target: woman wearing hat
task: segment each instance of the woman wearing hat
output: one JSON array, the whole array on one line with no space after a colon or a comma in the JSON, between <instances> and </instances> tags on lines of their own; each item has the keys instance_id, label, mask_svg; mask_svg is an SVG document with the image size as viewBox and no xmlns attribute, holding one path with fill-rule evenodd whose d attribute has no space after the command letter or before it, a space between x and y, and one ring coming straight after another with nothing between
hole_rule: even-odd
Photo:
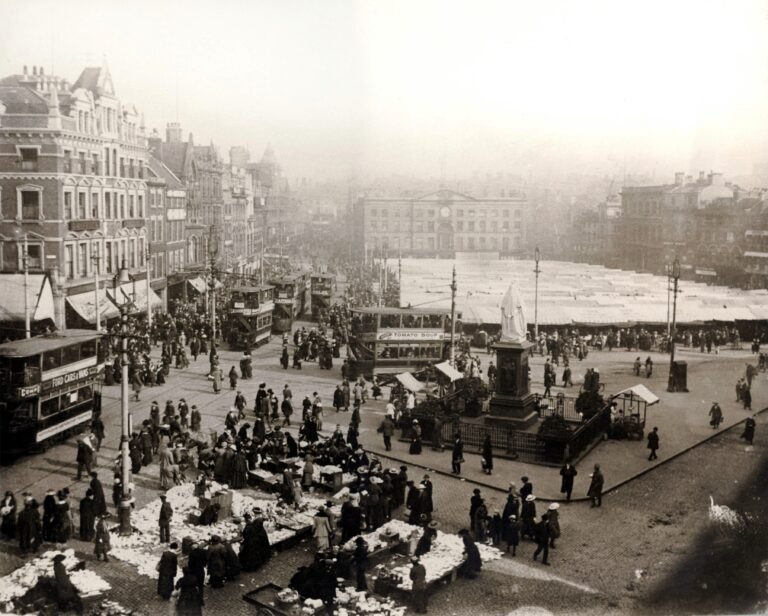
<instances>
[{"instance_id":1,"label":"woman wearing hat","mask_svg":"<svg viewBox=\"0 0 768 616\"><path fill-rule=\"evenodd\" d=\"M422 452L422 430L419 424L418 420L414 419L412 423L411 438L411 442L409 450L409 453L413 455L420 455Z\"/></svg>"},{"instance_id":2,"label":"woman wearing hat","mask_svg":"<svg viewBox=\"0 0 768 616\"><path fill-rule=\"evenodd\" d=\"M555 548L555 540L560 537L561 533L559 522L559 503L554 502L549 505L547 515L548 513L549 533L549 547Z\"/></svg>"},{"instance_id":3,"label":"woman wearing hat","mask_svg":"<svg viewBox=\"0 0 768 616\"><path fill-rule=\"evenodd\" d=\"M62 554L58 554L52 558L56 592L56 599L58 608L64 612L71 610L78 614L83 614L83 608L82 603L77 591L68 574L64 564L65 556Z\"/></svg>"},{"instance_id":4,"label":"woman wearing hat","mask_svg":"<svg viewBox=\"0 0 768 616\"><path fill-rule=\"evenodd\" d=\"M521 537L527 537L534 541L536 540L535 529L536 510L535 503L536 498L533 494L529 494L525 499L521 507Z\"/></svg>"},{"instance_id":5,"label":"woman wearing hat","mask_svg":"<svg viewBox=\"0 0 768 616\"><path fill-rule=\"evenodd\" d=\"M0 503L0 533L4 539L13 540L16 535L16 518L17 506L15 497L11 491L6 491L4 498Z\"/></svg>"},{"instance_id":6,"label":"woman wearing hat","mask_svg":"<svg viewBox=\"0 0 768 616\"><path fill-rule=\"evenodd\" d=\"M330 544L331 528L329 519L324 507L322 505L318 510L313 519L314 526L313 531L313 535L316 540L318 552L330 549Z\"/></svg>"}]
</instances>

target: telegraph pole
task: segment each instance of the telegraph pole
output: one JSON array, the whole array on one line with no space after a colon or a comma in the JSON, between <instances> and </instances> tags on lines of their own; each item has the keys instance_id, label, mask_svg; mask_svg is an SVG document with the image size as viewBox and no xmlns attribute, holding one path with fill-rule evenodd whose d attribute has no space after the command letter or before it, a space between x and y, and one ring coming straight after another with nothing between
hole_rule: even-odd
<instances>
[{"instance_id":1,"label":"telegraph pole","mask_svg":"<svg viewBox=\"0 0 768 616\"><path fill-rule=\"evenodd\" d=\"M455 348L454 344L455 334L455 303L457 286L456 279L456 268L454 264L452 272L451 293L451 327L450 350L450 362L453 367L455 364Z\"/></svg>"},{"instance_id":2,"label":"telegraph pole","mask_svg":"<svg viewBox=\"0 0 768 616\"><path fill-rule=\"evenodd\" d=\"M130 517L132 505L132 496L130 487L131 479L131 465L129 451L130 426L129 397L128 324L128 300L123 292L123 302L119 304L121 319L121 444L121 497L119 505L119 531L121 535L130 535L132 531ZM125 284L130 280L124 259L122 265L116 277L116 287ZM115 290L115 298L118 292Z\"/></svg>"},{"instance_id":3,"label":"telegraph pole","mask_svg":"<svg viewBox=\"0 0 768 616\"><path fill-rule=\"evenodd\" d=\"M535 299L534 316L535 328L534 335L535 343L538 344L538 280L540 272L539 266L540 258L540 252L538 246L535 249L535 267L534 271L535 275Z\"/></svg>"},{"instance_id":4,"label":"telegraph pole","mask_svg":"<svg viewBox=\"0 0 768 616\"><path fill-rule=\"evenodd\" d=\"M679 261L676 257L672 267L672 276L674 284L673 293L672 322L670 336L670 350L671 348L668 382L668 392L678 392L677 374L675 368L675 348L676 326L676 310L678 290L678 286L680 275L680 265Z\"/></svg>"}]
</instances>

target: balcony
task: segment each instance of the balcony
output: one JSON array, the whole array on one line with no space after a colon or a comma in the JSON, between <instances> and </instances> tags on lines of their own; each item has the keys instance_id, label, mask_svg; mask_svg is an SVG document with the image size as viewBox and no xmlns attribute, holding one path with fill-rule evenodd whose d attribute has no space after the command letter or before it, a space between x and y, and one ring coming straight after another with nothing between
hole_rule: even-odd
<instances>
[{"instance_id":1,"label":"balcony","mask_svg":"<svg viewBox=\"0 0 768 616\"><path fill-rule=\"evenodd\" d=\"M96 219L89 220L73 220L68 222L68 226L69 230L75 232L88 231L92 231L99 230L101 225L100 220Z\"/></svg>"},{"instance_id":2,"label":"balcony","mask_svg":"<svg viewBox=\"0 0 768 616\"><path fill-rule=\"evenodd\" d=\"M146 224L144 218L137 219L136 217L131 219L126 219L122 221L123 228L143 228Z\"/></svg>"}]
</instances>

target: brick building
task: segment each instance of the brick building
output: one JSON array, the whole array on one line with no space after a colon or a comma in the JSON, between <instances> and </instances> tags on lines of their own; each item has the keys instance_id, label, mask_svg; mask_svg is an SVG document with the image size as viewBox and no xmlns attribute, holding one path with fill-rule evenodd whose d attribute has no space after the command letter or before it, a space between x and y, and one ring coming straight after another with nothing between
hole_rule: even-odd
<instances>
[{"instance_id":1,"label":"brick building","mask_svg":"<svg viewBox=\"0 0 768 616\"><path fill-rule=\"evenodd\" d=\"M361 198L355 203L353 215L353 237L360 254L378 254L380 250L392 256L453 256L456 252L512 254L520 252L525 245L527 199L519 193L505 198L479 199L447 189L442 189L417 198Z\"/></svg>"},{"instance_id":2,"label":"brick building","mask_svg":"<svg viewBox=\"0 0 768 616\"><path fill-rule=\"evenodd\" d=\"M605 265L610 267L616 264L619 245L618 240L618 232L621 219L621 200L618 195L610 195L606 200L598 205L596 209L583 212L575 218L570 235L570 256L574 261Z\"/></svg>"},{"instance_id":3,"label":"brick building","mask_svg":"<svg viewBox=\"0 0 768 616\"><path fill-rule=\"evenodd\" d=\"M57 328L64 327L66 320L91 319L83 304L93 301L96 275L101 278L100 288L112 288L106 279L113 277L124 261L136 280L143 278L147 245L146 204L148 147L142 118L136 109L118 100L108 67L86 67L73 84L63 78L45 74L42 66L0 79L0 266L3 272L17 272L22 270L24 237L28 241L29 271L52 273ZM141 293L132 297L139 309L142 301Z\"/></svg>"}]
</instances>

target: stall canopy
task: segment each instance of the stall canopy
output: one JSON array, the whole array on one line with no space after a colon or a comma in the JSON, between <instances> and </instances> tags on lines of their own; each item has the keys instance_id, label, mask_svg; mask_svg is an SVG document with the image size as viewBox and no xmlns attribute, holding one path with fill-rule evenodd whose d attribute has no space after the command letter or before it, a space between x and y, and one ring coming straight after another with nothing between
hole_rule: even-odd
<instances>
[{"instance_id":1,"label":"stall canopy","mask_svg":"<svg viewBox=\"0 0 768 616\"><path fill-rule=\"evenodd\" d=\"M204 280L200 277L195 277L197 278L193 278L186 280L194 290L203 295L206 291L206 284Z\"/></svg>"},{"instance_id":2,"label":"stall canopy","mask_svg":"<svg viewBox=\"0 0 768 616\"><path fill-rule=\"evenodd\" d=\"M67 302L86 322L96 324L96 316L94 291L66 297ZM103 288L99 290L99 301L100 319L103 321L114 318L119 316L119 310L111 300L107 294L107 290Z\"/></svg>"},{"instance_id":3,"label":"stall canopy","mask_svg":"<svg viewBox=\"0 0 768 616\"><path fill-rule=\"evenodd\" d=\"M659 398L644 385L639 384L621 391L614 395L613 399L621 396L629 396L641 400L650 406L659 402Z\"/></svg>"},{"instance_id":4,"label":"stall canopy","mask_svg":"<svg viewBox=\"0 0 768 616\"><path fill-rule=\"evenodd\" d=\"M113 289L106 289L111 300L118 306L125 302L131 302L133 312L139 312L146 311L147 307L147 288L146 281L137 281L124 284L118 288L116 296ZM150 289L150 299L152 309L162 308L163 304L162 300L154 291Z\"/></svg>"},{"instance_id":5,"label":"stall canopy","mask_svg":"<svg viewBox=\"0 0 768 616\"><path fill-rule=\"evenodd\" d=\"M407 389L414 392L418 392L423 390L423 384L416 379L412 374L408 372L404 372L396 375L397 380Z\"/></svg>"},{"instance_id":6,"label":"stall canopy","mask_svg":"<svg viewBox=\"0 0 768 616\"><path fill-rule=\"evenodd\" d=\"M435 368L449 378L451 382L455 381L464 377L462 373L453 368L448 361L446 361L435 365Z\"/></svg>"},{"instance_id":7,"label":"stall canopy","mask_svg":"<svg viewBox=\"0 0 768 616\"><path fill-rule=\"evenodd\" d=\"M0 296L0 320L5 322L16 321L24 322L25 318L25 278L23 274L2 274L0 278L0 284L3 292ZM54 320L54 304L52 288L49 277L45 274L28 274L28 285L26 289L29 315L32 322L48 319Z\"/></svg>"}]
</instances>

